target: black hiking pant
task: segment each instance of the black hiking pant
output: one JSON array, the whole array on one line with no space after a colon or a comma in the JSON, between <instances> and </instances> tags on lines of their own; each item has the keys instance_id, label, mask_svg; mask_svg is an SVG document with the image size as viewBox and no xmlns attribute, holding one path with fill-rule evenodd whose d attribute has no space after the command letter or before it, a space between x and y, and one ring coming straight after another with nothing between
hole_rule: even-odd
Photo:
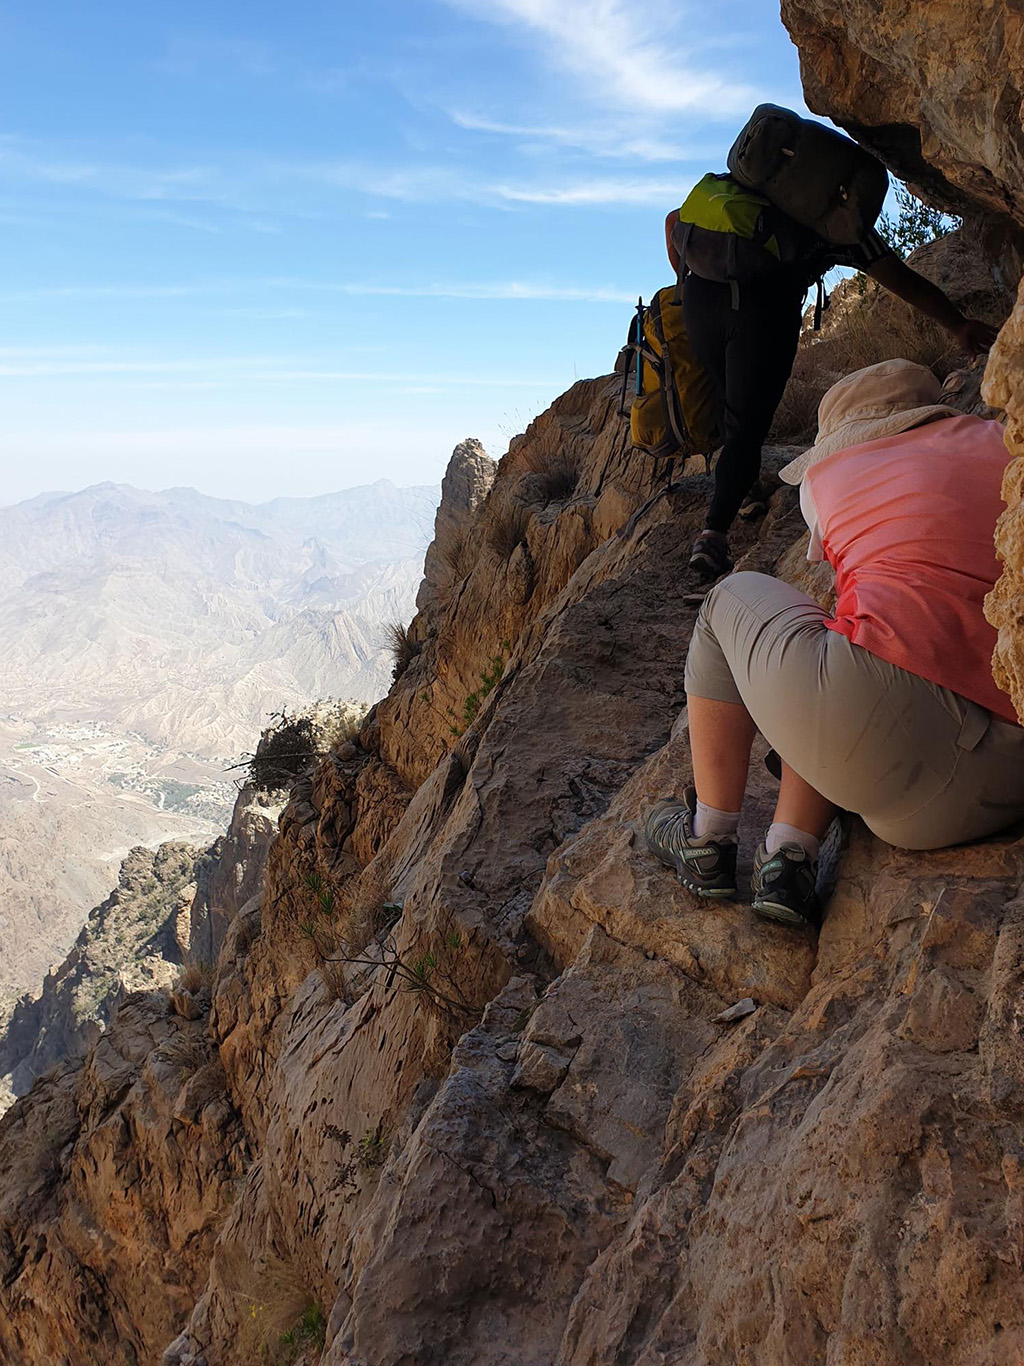
<instances>
[{"instance_id":1,"label":"black hiking pant","mask_svg":"<svg viewBox=\"0 0 1024 1366\"><path fill-rule=\"evenodd\" d=\"M742 502L760 474L762 448L792 369L801 323L804 285L785 278L740 286L738 308L733 309L731 286L689 274L684 281L683 299L686 328L695 356L713 381L718 410L719 432L723 445L715 471L714 491L706 523L708 529L727 533Z\"/></svg>"}]
</instances>

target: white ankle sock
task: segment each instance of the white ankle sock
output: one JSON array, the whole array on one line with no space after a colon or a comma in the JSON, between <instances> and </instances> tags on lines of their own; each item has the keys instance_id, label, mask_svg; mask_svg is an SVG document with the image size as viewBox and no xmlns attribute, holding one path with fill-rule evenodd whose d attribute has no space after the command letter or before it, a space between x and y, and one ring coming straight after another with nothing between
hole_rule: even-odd
<instances>
[{"instance_id":1,"label":"white ankle sock","mask_svg":"<svg viewBox=\"0 0 1024 1366\"><path fill-rule=\"evenodd\" d=\"M725 812L703 803L698 798L694 822L694 834L700 837L722 838L736 835L741 812Z\"/></svg>"},{"instance_id":2,"label":"white ankle sock","mask_svg":"<svg viewBox=\"0 0 1024 1366\"><path fill-rule=\"evenodd\" d=\"M783 844L795 844L802 848L812 862L817 859L821 840L794 826L784 823L773 823L768 829L765 839L766 852L770 855L776 853Z\"/></svg>"}]
</instances>

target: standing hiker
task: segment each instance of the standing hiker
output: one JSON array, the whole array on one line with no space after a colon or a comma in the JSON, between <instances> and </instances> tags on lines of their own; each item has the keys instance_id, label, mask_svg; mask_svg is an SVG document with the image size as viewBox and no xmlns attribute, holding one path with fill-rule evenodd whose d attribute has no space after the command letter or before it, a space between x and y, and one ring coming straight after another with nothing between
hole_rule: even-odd
<instances>
[{"instance_id":1,"label":"standing hiker","mask_svg":"<svg viewBox=\"0 0 1024 1366\"><path fill-rule=\"evenodd\" d=\"M837 265L859 269L947 330L972 357L989 348L997 331L986 323L965 317L940 288L907 266L873 227L889 184L885 169L863 148L830 129L775 106L759 106L729 153L729 175L705 175L680 209L668 214L665 226L669 261L681 281L685 325L692 351L713 382L722 443L706 525L695 542L689 564L707 581L731 570L727 536L731 523L759 477L762 449L795 360L806 290Z\"/></svg>"}]
</instances>

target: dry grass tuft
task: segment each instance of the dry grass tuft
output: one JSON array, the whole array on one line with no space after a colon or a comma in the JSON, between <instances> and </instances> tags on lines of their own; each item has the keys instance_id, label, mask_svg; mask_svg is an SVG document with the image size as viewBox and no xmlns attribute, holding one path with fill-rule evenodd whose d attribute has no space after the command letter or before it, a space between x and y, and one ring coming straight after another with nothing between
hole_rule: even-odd
<instances>
[{"instance_id":1,"label":"dry grass tuft","mask_svg":"<svg viewBox=\"0 0 1024 1366\"><path fill-rule=\"evenodd\" d=\"M237 1280L239 1287L235 1292L242 1301L243 1313L239 1336L240 1361L279 1366L290 1366L307 1347L319 1354L324 1344L326 1320L323 1310L311 1293L307 1279L292 1264L273 1253L257 1268L245 1267L229 1280Z\"/></svg>"},{"instance_id":2,"label":"dry grass tuft","mask_svg":"<svg viewBox=\"0 0 1024 1366\"><path fill-rule=\"evenodd\" d=\"M459 583L469 575L475 563L475 555L469 538L465 532L458 532L444 540L439 547L439 557L451 576L453 583Z\"/></svg>"},{"instance_id":3,"label":"dry grass tuft","mask_svg":"<svg viewBox=\"0 0 1024 1366\"><path fill-rule=\"evenodd\" d=\"M941 380L964 359L952 338L938 323L928 319L866 279L862 288L857 278L841 285L833 294L834 314L818 335L806 329L802 336L793 371L773 424L770 439L784 444L812 444L817 431L817 406L829 387L848 374L886 359L904 358L930 367Z\"/></svg>"},{"instance_id":4,"label":"dry grass tuft","mask_svg":"<svg viewBox=\"0 0 1024 1366\"><path fill-rule=\"evenodd\" d=\"M182 1077L193 1075L214 1058L214 1043L204 1029L197 1029L181 1026L173 1037L160 1050L161 1057Z\"/></svg>"},{"instance_id":5,"label":"dry grass tuft","mask_svg":"<svg viewBox=\"0 0 1024 1366\"><path fill-rule=\"evenodd\" d=\"M532 514L529 508L518 499L512 498L496 505L491 513L487 526L487 543L490 548L501 561L507 561L519 545L525 540Z\"/></svg>"},{"instance_id":6,"label":"dry grass tuft","mask_svg":"<svg viewBox=\"0 0 1024 1366\"><path fill-rule=\"evenodd\" d=\"M392 654L394 662L393 667L393 680L397 681L420 652L422 645L411 636L410 627L394 620L385 626L385 644Z\"/></svg>"},{"instance_id":7,"label":"dry grass tuft","mask_svg":"<svg viewBox=\"0 0 1024 1366\"><path fill-rule=\"evenodd\" d=\"M184 962L172 988L175 991L185 991L194 995L203 989L211 986L214 978L214 967L208 960L188 958Z\"/></svg>"},{"instance_id":8,"label":"dry grass tuft","mask_svg":"<svg viewBox=\"0 0 1024 1366\"><path fill-rule=\"evenodd\" d=\"M375 861L367 866L357 880L352 884L348 894L349 904L341 916L340 932L348 953L361 953L380 932L393 924L400 911L392 899L391 879L383 867Z\"/></svg>"},{"instance_id":9,"label":"dry grass tuft","mask_svg":"<svg viewBox=\"0 0 1024 1366\"><path fill-rule=\"evenodd\" d=\"M524 473L522 484L525 498L543 505L568 500L576 491L581 473L578 460L571 451L560 450L550 457L545 457L532 446L527 448L520 463Z\"/></svg>"},{"instance_id":10,"label":"dry grass tuft","mask_svg":"<svg viewBox=\"0 0 1024 1366\"><path fill-rule=\"evenodd\" d=\"M329 1001L340 1001L347 1005L352 1003L352 995L345 963L335 958L326 958L317 968L327 993Z\"/></svg>"}]
</instances>

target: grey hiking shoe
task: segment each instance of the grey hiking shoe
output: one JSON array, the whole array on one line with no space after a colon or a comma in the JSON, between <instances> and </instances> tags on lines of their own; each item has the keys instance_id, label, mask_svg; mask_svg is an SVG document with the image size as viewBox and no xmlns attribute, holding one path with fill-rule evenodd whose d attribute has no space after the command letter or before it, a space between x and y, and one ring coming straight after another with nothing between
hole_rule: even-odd
<instances>
[{"instance_id":1,"label":"grey hiking shoe","mask_svg":"<svg viewBox=\"0 0 1024 1366\"><path fill-rule=\"evenodd\" d=\"M675 870L680 883L694 894L704 897L729 898L736 894L737 839L718 839L694 836L693 827L697 799L695 789L691 786L685 790L683 800L668 798L656 802L645 822L644 831L648 848L665 865Z\"/></svg>"},{"instance_id":2,"label":"grey hiking shoe","mask_svg":"<svg viewBox=\"0 0 1024 1366\"><path fill-rule=\"evenodd\" d=\"M697 572L701 579L706 582L716 579L732 570L733 563L729 555L727 538L722 534L705 532L699 536L693 546L688 566Z\"/></svg>"},{"instance_id":3,"label":"grey hiking shoe","mask_svg":"<svg viewBox=\"0 0 1024 1366\"><path fill-rule=\"evenodd\" d=\"M756 851L751 882L753 911L761 918L797 928L816 927L820 924L821 910L816 891L817 865L798 844L784 844L776 853L769 855L763 843Z\"/></svg>"}]
</instances>

